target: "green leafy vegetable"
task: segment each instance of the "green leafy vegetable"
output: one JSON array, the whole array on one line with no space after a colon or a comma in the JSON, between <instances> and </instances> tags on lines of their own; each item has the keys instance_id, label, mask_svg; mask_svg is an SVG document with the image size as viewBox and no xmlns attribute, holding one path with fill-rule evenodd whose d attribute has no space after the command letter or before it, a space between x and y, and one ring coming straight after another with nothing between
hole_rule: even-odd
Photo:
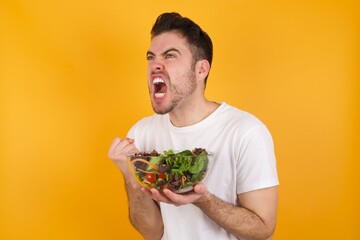
<instances>
[{"instance_id":1,"label":"green leafy vegetable","mask_svg":"<svg viewBox=\"0 0 360 240\"><path fill-rule=\"evenodd\" d=\"M150 153L142 153L135 156L148 160L151 164L140 166L135 166L141 170L137 175L143 183L160 190L167 188L171 190L176 191L188 186L192 186L202 180L207 169L209 161L207 150L200 148L196 148L192 151L190 150L186 150L179 152L175 152L171 149L159 155L155 150ZM156 169L150 165L158 165ZM140 173L143 169L144 173ZM152 176L149 172L154 174ZM155 181L153 178L155 175Z\"/></svg>"}]
</instances>

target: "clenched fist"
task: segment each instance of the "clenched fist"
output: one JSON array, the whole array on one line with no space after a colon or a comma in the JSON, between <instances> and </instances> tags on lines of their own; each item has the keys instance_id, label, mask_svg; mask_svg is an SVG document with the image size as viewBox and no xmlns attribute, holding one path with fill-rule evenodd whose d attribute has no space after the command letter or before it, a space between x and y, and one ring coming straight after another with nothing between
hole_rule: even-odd
<instances>
[{"instance_id":1,"label":"clenched fist","mask_svg":"<svg viewBox=\"0 0 360 240\"><path fill-rule=\"evenodd\" d=\"M122 172L125 179L125 181L130 182L133 187L137 186L137 184L131 175L130 170L127 163L127 154L131 154L139 152L139 150L135 147L133 139L126 138L122 140L118 137L116 137L113 141L108 152L108 156L116 165L121 171Z\"/></svg>"}]
</instances>

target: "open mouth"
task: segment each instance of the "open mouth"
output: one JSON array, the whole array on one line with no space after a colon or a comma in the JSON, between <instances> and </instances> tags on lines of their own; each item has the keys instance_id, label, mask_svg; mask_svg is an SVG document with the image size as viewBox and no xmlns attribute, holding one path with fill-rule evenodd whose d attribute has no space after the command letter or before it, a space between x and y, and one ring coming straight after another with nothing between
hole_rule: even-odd
<instances>
[{"instance_id":1,"label":"open mouth","mask_svg":"<svg viewBox=\"0 0 360 240\"><path fill-rule=\"evenodd\" d=\"M153 81L154 90L154 94L155 98L159 98L164 97L167 89L167 87L164 81L160 78L155 78Z\"/></svg>"}]
</instances>

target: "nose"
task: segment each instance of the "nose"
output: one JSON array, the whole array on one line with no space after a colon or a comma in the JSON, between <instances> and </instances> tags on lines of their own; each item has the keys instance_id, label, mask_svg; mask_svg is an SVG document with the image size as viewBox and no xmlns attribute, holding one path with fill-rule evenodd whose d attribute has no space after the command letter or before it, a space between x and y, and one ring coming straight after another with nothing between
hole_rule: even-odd
<instances>
[{"instance_id":1,"label":"nose","mask_svg":"<svg viewBox=\"0 0 360 240\"><path fill-rule=\"evenodd\" d=\"M152 72L159 72L163 70L164 68L164 66L162 62L158 60L155 60L150 63L150 68Z\"/></svg>"}]
</instances>

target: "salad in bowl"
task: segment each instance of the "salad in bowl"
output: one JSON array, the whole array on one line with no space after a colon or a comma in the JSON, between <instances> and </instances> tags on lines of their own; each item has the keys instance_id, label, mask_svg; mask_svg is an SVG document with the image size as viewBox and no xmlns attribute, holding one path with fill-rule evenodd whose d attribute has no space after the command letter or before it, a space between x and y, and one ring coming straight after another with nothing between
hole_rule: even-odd
<instances>
[{"instance_id":1,"label":"salad in bowl","mask_svg":"<svg viewBox=\"0 0 360 240\"><path fill-rule=\"evenodd\" d=\"M202 181L206 175L212 160L213 154L208 152L202 148L194 148L196 149L179 151L170 150L160 153L155 150L148 152L141 152L134 154L128 154L128 165L133 176L140 185L149 189L154 188L161 192L165 188L177 193L184 193L193 190L194 185Z\"/></svg>"}]
</instances>

